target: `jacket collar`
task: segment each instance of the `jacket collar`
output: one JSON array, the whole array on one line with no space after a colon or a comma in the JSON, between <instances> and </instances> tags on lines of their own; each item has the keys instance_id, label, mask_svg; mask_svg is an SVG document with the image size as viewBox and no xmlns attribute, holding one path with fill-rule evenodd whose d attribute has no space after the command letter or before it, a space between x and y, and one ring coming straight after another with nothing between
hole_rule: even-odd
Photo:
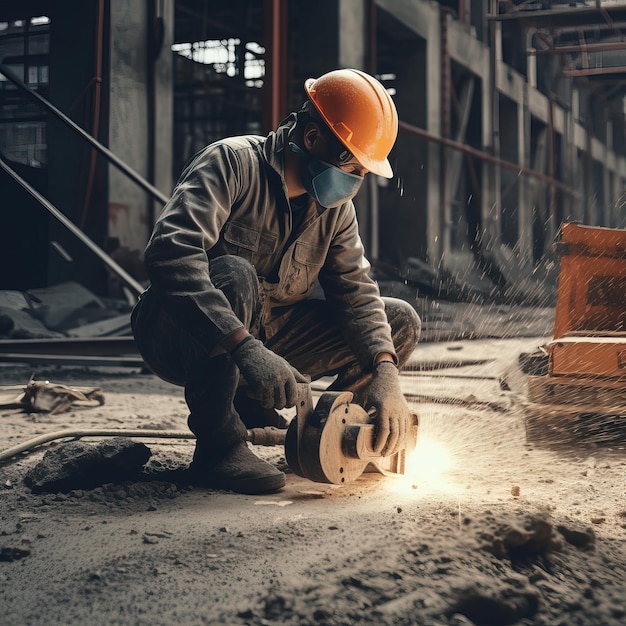
<instances>
[{"instance_id":1,"label":"jacket collar","mask_svg":"<svg viewBox=\"0 0 626 626\"><path fill-rule=\"evenodd\" d=\"M264 155L268 163L280 178L284 192L287 192L284 177L285 150L290 149L288 146L290 133L295 125L297 117L295 112L292 113L280 123L276 131L270 132L265 141L263 149ZM310 198L306 217L303 221L303 225L309 224L311 220L328 210ZM285 207L288 211L288 201L286 193L285 194ZM311 214L311 204L314 208L314 212Z\"/></svg>"},{"instance_id":2,"label":"jacket collar","mask_svg":"<svg viewBox=\"0 0 626 626\"><path fill-rule=\"evenodd\" d=\"M263 150L265 158L269 164L278 174L284 183L284 167L285 157L284 159L285 150L288 145L288 136L296 121L296 114L292 113L282 121L276 131L270 132L265 141Z\"/></svg>"}]
</instances>

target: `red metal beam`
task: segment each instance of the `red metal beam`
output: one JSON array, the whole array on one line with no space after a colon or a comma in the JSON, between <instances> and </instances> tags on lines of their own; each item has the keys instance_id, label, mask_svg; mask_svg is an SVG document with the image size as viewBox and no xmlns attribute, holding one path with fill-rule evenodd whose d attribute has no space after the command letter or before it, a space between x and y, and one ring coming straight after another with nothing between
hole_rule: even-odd
<instances>
[{"instance_id":1,"label":"red metal beam","mask_svg":"<svg viewBox=\"0 0 626 626\"><path fill-rule=\"evenodd\" d=\"M596 43L572 45L558 46L553 48L542 50L534 50L532 49L527 51L529 55L548 55L571 54L576 54L584 52L597 52L619 50L626 50L626 42L607 42L603 43Z\"/></svg>"},{"instance_id":2,"label":"red metal beam","mask_svg":"<svg viewBox=\"0 0 626 626\"><path fill-rule=\"evenodd\" d=\"M287 0L265 0L265 29L264 36L266 53L265 57L266 63L264 88L265 92L264 107L264 124L266 132L275 129L286 114L286 94L287 74L286 69L287 47L286 27L287 23Z\"/></svg>"},{"instance_id":3,"label":"red metal beam","mask_svg":"<svg viewBox=\"0 0 626 626\"><path fill-rule=\"evenodd\" d=\"M458 150L477 158L515 172L520 176L528 176L539 180L555 187L572 196L577 196L581 193L566 185L560 181L535 170L529 169L514 163L497 158L488 153L465 144L433 134L425 130L402 121L399 121L399 127L433 142L439 143L447 147Z\"/></svg>"},{"instance_id":4,"label":"red metal beam","mask_svg":"<svg viewBox=\"0 0 626 626\"><path fill-rule=\"evenodd\" d=\"M613 77L617 74L623 74L626 81L626 66L616 66L614 67L607 67L595 68L563 70L563 74L566 76L575 77L602 76Z\"/></svg>"}]
</instances>

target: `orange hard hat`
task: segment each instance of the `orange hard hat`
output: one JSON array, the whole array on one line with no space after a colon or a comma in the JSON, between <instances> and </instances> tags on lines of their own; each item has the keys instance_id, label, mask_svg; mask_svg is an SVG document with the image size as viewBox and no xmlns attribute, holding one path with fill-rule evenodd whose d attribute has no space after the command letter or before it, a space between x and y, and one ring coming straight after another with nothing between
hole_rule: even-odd
<instances>
[{"instance_id":1,"label":"orange hard hat","mask_svg":"<svg viewBox=\"0 0 626 626\"><path fill-rule=\"evenodd\" d=\"M396 140L398 128L398 116L393 100L379 81L366 73L355 69L342 69L329 72L316 79L305 80L305 89L309 98L325 122L346 148L352 153L361 165L375 174L388 178L393 177L393 171L387 158Z\"/></svg>"}]
</instances>

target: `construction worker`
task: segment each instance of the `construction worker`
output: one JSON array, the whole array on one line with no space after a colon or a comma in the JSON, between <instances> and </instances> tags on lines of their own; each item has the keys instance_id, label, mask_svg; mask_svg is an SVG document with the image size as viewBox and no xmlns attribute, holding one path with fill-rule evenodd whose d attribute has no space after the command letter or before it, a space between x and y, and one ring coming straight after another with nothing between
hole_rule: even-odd
<instances>
[{"instance_id":1,"label":"construction worker","mask_svg":"<svg viewBox=\"0 0 626 626\"><path fill-rule=\"evenodd\" d=\"M296 405L297 383L337 375L329 390L352 391L361 406L374 409L376 452L392 455L404 439L410 412L400 388L398 372L413 351L420 335L420 320L414 309L402 300L381 297L376 283L370 277L352 201L368 172L391 179L393 173L387 157L397 137L397 113L391 97L375 78L359 70L341 69L305 81L306 103L267 136L238 136L217 141L199 152L184 169L172 196L159 217L145 252L145 264L151 283L138 302L132 314L133 331L140 352L151 369L163 379L184 386L189 413L188 424L197 441L189 472L195 484L245 493L274 492L285 485L285 475L273 465L257 457L246 444L247 428L285 423L278 410Z\"/></svg>"}]
</instances>

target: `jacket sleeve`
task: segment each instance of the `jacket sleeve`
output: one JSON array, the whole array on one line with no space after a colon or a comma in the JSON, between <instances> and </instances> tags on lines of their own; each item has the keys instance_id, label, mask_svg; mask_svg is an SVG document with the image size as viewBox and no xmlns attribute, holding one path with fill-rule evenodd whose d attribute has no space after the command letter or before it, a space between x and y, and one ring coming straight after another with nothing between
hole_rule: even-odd
<instances>
[{"instance_id":1,"label":"jacket sleeve","mask_svg":"<svg viewBox=\"0 0 626 626\"><path fill-rule=\"evenodd\" d=\"M153 289L159 293L168 313L184 327L201 346L213 347L225 336L242 327L241 321L237 318L224 294L211 283L206 251L214 246L237 198L240 178L240 165L236 152L224 144L215 144L202 151L183 172L171 198L158 219L144 255L146 270Z\"/></svg>"},{"instance_id":2,"label":"jacket sleeve","mask_svg":"<svg viewBox=\"0 0 626 626\"><path fill-rule=\"evenodd\" d=\"M320 272L319 279L327 300L333 304L337 313L342 331L365 371L372 369L376 355L382 352L388 352L396 357L390 329L377 283L369 275L371 267L364 254L364 249L358 230L358 224L353 203L349 202L338 210L342 211L325 263Z\"/></svg>"}]
</instances>

